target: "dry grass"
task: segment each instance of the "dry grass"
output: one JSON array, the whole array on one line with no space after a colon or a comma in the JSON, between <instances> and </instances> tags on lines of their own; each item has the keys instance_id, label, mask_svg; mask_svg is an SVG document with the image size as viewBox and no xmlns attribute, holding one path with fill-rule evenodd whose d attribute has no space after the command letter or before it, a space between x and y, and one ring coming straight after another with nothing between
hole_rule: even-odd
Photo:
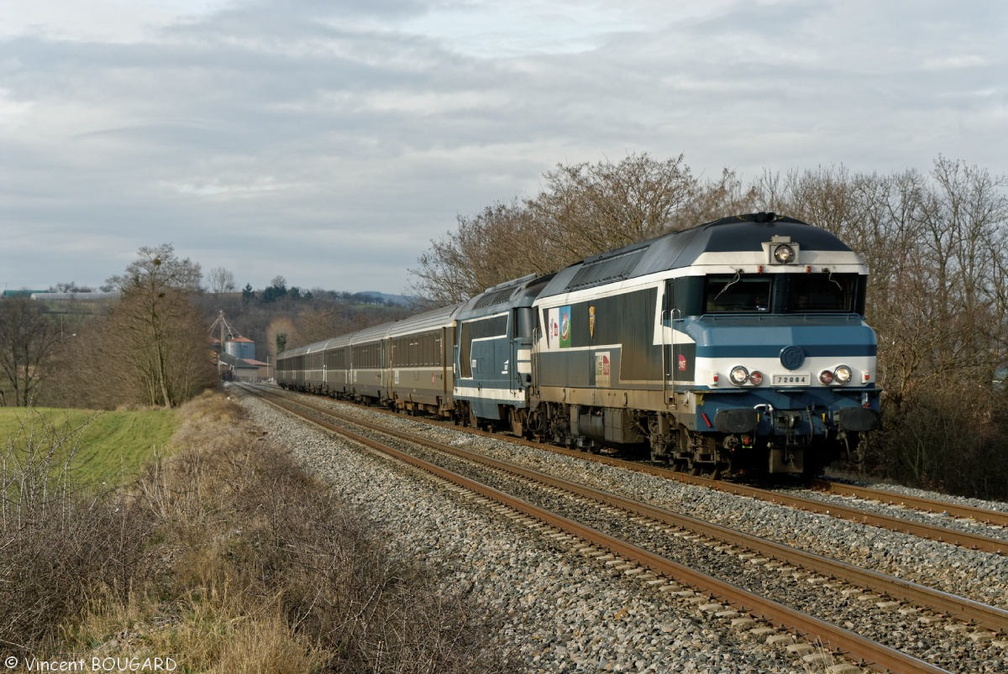
<instances>
[{"instance_id":1,"label":"dry grass","mask_svg":"<svg viewBox=\"0 0 1008 674\"><path fill-rule=\"evenodd\" d=\"M256 672L286 674L323 671L332 658L330 654L307 635L295 633L287 622L279 598L250 596L238 588L209 588L159 604L148 596L124 602L109 597L96 598L69 641L78 645L87 645L86 658L127 658L172 657L185 671L222 672Z\"/></svg>"},{"instance_id":2,"label":"dry grass","mask_svg":"<svg viewBox=\"0 0 1008 674\"><path fill-rule=\"evenodd\" d=\"M0 642L17 654L28 654L33 646L58 636L61 624L77 615L86 601L92 579L99 579L108 591L126 597L133 583L143 575L145 541L154 523L143 508L131 506L113 493L96 494L88 483L76 481L72 468L77 453L80 427L76 431L43 421L7 439L0 458L0 608Z\"/></svg>"},{"instance_id":3,"label":"dry grass","mask_svg":"<svg viewBox=\"0 0 1008 674\"><path fill-rule=\"evenodd\" d=\"M185 406L173 456L150 465L145 475L124 494L93 500L89 512L74 511L61 521L76 521L74 534L107 551L95 560L56 531L17 540L25 550L18 560L47 559L29 579L2 578L24 584L21 596L0 600L0 622L7 624L17 604L36 607L0 636L25 654L60 653L70 657L172 657L183 670L221 672L445 672L506 671L511 663L487 647L486 624L459 598L438 593L434 579L405 561L389 557L386 548L371 537L366 526L343 509L325 486L309 476L244 420L240 409L219 395L205 395ZM16 566L2 558L0 566L7 574Z\"/></svg>"}]
</instances>

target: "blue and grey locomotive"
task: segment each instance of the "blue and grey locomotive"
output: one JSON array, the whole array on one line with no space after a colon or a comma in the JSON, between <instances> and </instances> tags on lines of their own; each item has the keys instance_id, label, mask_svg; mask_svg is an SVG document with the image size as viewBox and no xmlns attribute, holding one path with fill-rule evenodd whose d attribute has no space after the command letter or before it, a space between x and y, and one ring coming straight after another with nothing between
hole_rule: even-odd
<instances>
[{"instance_id":1,"label":"blue and grey locomotive","mask_svg":"<svg viewBox=\"0 0 1008 674\"><path fill-rule=\"evenodd\" d=\"M529 392L533 374L531 357L535 322L534 301L552 275L542 277L530 276L498 285L474 297L462 306L456 315L457 337L455 399L463 418L468 418L474 426L484 420L490 427L506 427L517 435L523 435L529 402Z\"/></svg>"},{"instance_id":2,"label":"blue and grey locomotive","mask_svg":"<svg viewBox=\"0 0 1008 674\"><path fill-rule=\"evenodd\" d=\"M578 443L648 443L651 457L694 470L751 469L772 473L811 473L878 425L879 392L875 371L876 339L863 319L867 270L857 256L833 234L790 218L756 214L727 218L592 257L558 272L538 296L535 305L542 329L533 354L534 383L528 426L562 441Z\"/></svg>"},{"instance_id":3,"label":"blue and grey locomotive","mask_svg":"<svg viewBox=\"0 0 1008 674\"><path fill-rule=\"evenodd\" d=\"M878 424L879 394L875 373L876 340L864 317L867 270L857 255L831 233L793 219L764 213L727 218L594 256L547 276L522 278L490 289L463 304L283 353L278 359L278 382L283 386L378 402L401 409L419 409L579 447L646 446L652 458L690 470L809 474L853 448ZM404 348L421 338L431 343L414 357L404 358Z\"/></svg>"}]
</instances>

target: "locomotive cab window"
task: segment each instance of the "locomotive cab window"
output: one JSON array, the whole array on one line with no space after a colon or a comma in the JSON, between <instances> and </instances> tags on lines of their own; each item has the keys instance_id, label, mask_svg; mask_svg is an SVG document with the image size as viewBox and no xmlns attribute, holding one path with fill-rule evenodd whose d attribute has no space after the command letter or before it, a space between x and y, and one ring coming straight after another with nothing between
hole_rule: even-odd
<instances>
[{"instance_id":1,"label":"locomotive cab window","mask_svg":"<svg viewBox=\"0 0 1008 674\"><path fill-rule=\"evenodd\" d=\"M737 275L714 275L706 277L704 309L704 313L764 313L770 311L771 303L772 277L764 275Z\"/></svg>"},{"instance_id":2,"label":"locomotive cab window","mask_svg":"<svg viewBox=\"0 0 1008 674\"><path fill-rule=\"evenodd\" d=\"M833 274L821 273L819 274L789 275L786 299L786 311L790 313L805 313L842 312L860 313L858 298L860 294L858 278L857 274Z\"/></svg>"},{"instance_id":3,"label":"locomotive cab window","mask_svg":"<svg viewBox=\"0 0 1008 674\"><path fill-rule=\"evenodd\" d=\"M703 294L703 313L711 314L734 313L853 313L864 314L865 278L856 274L835 274L826 272L820 273L786 274L742 274L712 275L705 278Z\"/></svg>"}]
</instances>

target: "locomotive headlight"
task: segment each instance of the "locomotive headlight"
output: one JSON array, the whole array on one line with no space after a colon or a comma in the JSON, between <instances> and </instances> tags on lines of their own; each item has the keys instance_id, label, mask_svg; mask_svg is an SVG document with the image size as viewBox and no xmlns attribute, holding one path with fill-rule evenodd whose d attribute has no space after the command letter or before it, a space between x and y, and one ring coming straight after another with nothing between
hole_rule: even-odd
<instances>
[{"instance_id":1,"label":"locomotive headlight","mask_svg":"<svg viewBox=\"0 0 1008 674\"><path fill-rule=\"evenodd\" d=\"M847 365L841 365L831 370L823 370L819 375L820 382L825 385L837 385L842 386L850 383L853 377L852 371Z\"/></svg>"},{"instance_id":2,"label":"locomotive headlight","mask_svg":"<svg viewBox=\"0 0 1008 674\"><path fill-rule=\"evenodd\" d=\"M732 383L737 386L740 386L746 383L749 378L749 372L744 366L735 366L730 372L729 377Z\"/></svg>"},{"instance_id":3,"label":"locomotive headlight","mask_svg":"<svg viewBox=\"0 0 1008 674\"><path fill-rule=\"evenodd\" d=\"M779 264L789 264L794 262L796 256L794 248L788 244L778 244L773 250L773 256L775 261Z\"/></svg>"}]
</instances>

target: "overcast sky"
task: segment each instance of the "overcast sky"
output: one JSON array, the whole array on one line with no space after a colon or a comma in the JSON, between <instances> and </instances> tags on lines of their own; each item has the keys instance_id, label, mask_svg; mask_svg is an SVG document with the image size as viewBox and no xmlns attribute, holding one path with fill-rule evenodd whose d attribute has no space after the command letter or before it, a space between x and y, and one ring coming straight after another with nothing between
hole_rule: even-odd
<instances>
[{"instance_id":1,"label":"overcast sky","mask_svg":"<svg viewBox=\"0 0 1008 674\"><path fill-rule=\"evenodd\" d=\"M292 287L403 293L421 251L456 227L456 216L540 192L543 172L562 164L621 160L631 153L647 153L659 161L678 156L700 177L715 177L725 166L753 179L765 169L783 172L842 165L859 172L929 171L939 155L1008 175L1008 3L998 0L88 0L5 0L0 12L0 289L45 288L63 281L95 286L126 269L140 247L171 243L180 257L233 271L239 287L263 288L281 274Z\"/></svg>"}]
</instances>

